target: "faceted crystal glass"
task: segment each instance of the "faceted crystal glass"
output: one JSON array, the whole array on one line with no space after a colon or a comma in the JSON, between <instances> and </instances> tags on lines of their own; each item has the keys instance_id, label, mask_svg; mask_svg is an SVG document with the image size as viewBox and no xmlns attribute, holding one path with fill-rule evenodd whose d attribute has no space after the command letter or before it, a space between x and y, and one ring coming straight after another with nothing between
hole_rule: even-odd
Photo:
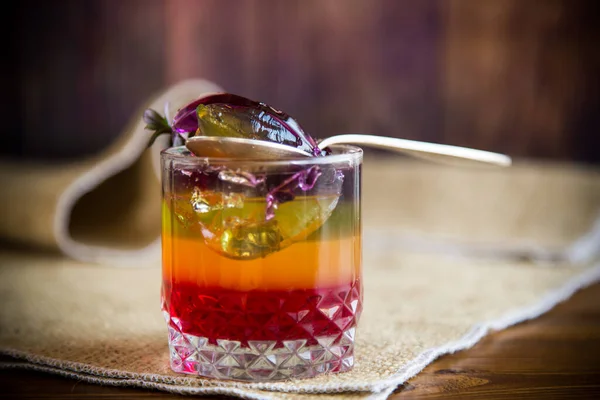
<instances>
[{"instance_id":1,"label":"faceted crystal glass","mask_svg":"<svg viewBox=\"0 0 600 400\"><path fill-rule=\"evenodd\" d=\"M163 265L162 308L168 327L171 368L177 372L215 378L251 381L267 381L315 376L322 373L348 371L353 367L356 326L362 309L360 193L362 150L351 146L333 146L331 155L287 160L241 160L195 157L184 147L169 148L161 153L163 194L162 215L162 255Z\"/></svg>"}]
</instances>

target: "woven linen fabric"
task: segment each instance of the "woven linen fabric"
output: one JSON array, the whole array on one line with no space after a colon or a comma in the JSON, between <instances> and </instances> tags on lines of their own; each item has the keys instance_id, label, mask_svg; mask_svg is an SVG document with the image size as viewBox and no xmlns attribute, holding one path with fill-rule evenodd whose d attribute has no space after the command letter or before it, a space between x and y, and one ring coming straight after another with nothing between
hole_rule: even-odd
<instances>
[{"instance_id":1,"label":"woven linen fabric","mask_svg":"<svg viewBox=\"0 0 600 400\"><path fill-rule=\"evenodd\" d=\"M66 163L47 163L0 160L0 237L31 247L37 247L60 252L74 259L112 265L130 266L160 257L160 177L159 152L167 145L167 138L162 136L151 149L146 150L151 133L145 130L142 114L146 108L152 108L162 113L167 103L172 112L203 94L222 91L217 84L197 78L180 82L158 93L132 114L131 120L122 133L106 150L94 156Z\"/></svg>"},{"instance_id":2,"label":"woven linen fabric","mask_svg":"<svg viewBox=\"0 0 600 400\"><path fill-rule=\"evenodd\" d=\"M246 383L212 380L173 373L169 368L166 326L159 309L160 268L156 266L141 268L104 268L55 256L3 252L0 257L0 353L16 357L23 362L0 364L4 368L17 367L46 371L102 384L136 386L189 394L224 394L255 399L316 398L383 398L441 354L470 347L490 330L499 329L539 315L580 288L600 279L600 265L572 267L567 265L550 268L525 262L471 260L399 251L390 248L387 252L369 251L365 252L365 308L357 330L356 367L349 373L325 375L311 379L269 383Z\"/></svg>"},{"instance_id":3,"label":"woven linen fabric","mask_svg":"<svg viewBox=\"0 0 600 400\"><path fill-rule=\"evenodd\" d=\"M400 156L366 157L365 161L364 191L365 215L376 209L393 209L392 213L380 213L366 220L365 235L368 244L388 246L390 241L396 246L429 251L509 258L527 258L537 261L587 263L600 253L600 171L573 165L546 164L517 160L516 165L507 169L463 168L408 161ZM159 151L166 146L166 137L161 138L150 150L144 150L151 133L145 130L141 116L144 109L150 107L162 112L168 102L172 114L180 107L203 94L222 90L216 83L200 79L180 81L158 93L132 113L131 121L111 146L97 155L65 164L46 164L0 160L0 237L32 247L40 247L60 252L76 260L112 265L132 266L158 259L160 251L160 214Z\"/></svg>"},{"instance_id":4,"label":"woven linen fabric","mask_svg":"<svg viewBox=\"0 0 600 400\"><path fill-rule=\"evenodd\" d=\"M25 254L6 250L0 255L0 352L22 360L14 363L3 363L2 367L28 368L60 374L103 384L137 386L190 394L226 394L248 398L383 398L441 354L468 348L490 330L501 329L523 320L535 317L571 295L575 290L600 279L600 267L592 263L575 264L500 257L458 257L395 245L391 239L380 241L369 234L393 233L400 217L411 211L395 202L385 202L372 192L401 197L402 192L383 179L374 181L373 176L389 177L407 168L418 174L430 167L399 161L367 160L365 164L363 209L365 232L364 268L365 282L365 308L357 331L356 366L352 372L305 380L273 383L242 383L210 380L175 374L169 370L166 327L159 310L160 265L158 260L139 263L138 268L119 268L83 262L49 253ZM596 172L573 169L571 173L580 187L570 181L578 195L557 203L550 200L542 204L556 208L547 211L557 222L586 211L577 205L596 199L598 184ZM565 170L557 168L543 174L534 166L522 166L505 179L519 179L520 173L547 175L553 171L563 174ZM466 213L453 213L454 225L475 224ZM441 230L436 221L452 226L450 217L427 221L432 232ZM548 190L548 183L536 188L536 180L531 180L531 192ZM552 229L546 235L561 241L562 230ZM505 216L501 213L492 213L488 218ZM493 234L493 225L485 228ZM521 229L532 229L524 223Z\"/></svg>"},{"instance_id":5,"label":"woven linen fabric","mask_svg":"<svg viewBox=\"0 0 600 400\"><path fill-rule=\"evenodd\" d=\"M416 162L403 162L389 158L371 161L367 158L363 174L365 213L364 238L368 245L384 248L391 246L448 254L509 259L529 259L536 262L584 264L600 256L600 171L596 168L564 163L535 162L528 160L516 160L511 168L456 168Z\"/></svg>"},{"instance_id":6,"label":"woven linen fabric","mask_svg":"<svg viewBox=\"0 0 600 400\"><path fill-rule=\"evenodd\" d=\"M597 169L520 160L510 169L464 169L408 161L399 157L366 157L364 162L363 197L365 308L357 331L356 366L350 373L326 375L312 379L271 383L245 383L211 380L175 374L169 369L166 325L160 313L159 203L160 187L157 177L157 154L164 142L144 151L149 132L145 131L138 110L122 136L106 152L70 165L53 166L0 162L0 237L28 245L28 252L0 249L0 353L16 357L17 361L0 363L0 367L34 369L104 384L153 388L185 394L224 394L255 399L304 398L383 398L441 354L468 348L489 332L539 315L580 288L600 279L597 257L600 246L600 173ZM167 100L173 109L206 92L220 90L214 83L194 79L170 87L146 103L160 111Z\"/></svg>"}]
</instances>

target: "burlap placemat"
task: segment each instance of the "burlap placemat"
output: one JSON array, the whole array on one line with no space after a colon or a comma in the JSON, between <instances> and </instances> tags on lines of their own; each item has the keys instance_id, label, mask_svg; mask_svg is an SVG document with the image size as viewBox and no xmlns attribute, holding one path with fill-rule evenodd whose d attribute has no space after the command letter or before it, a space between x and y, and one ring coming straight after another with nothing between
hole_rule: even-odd
<instances>
[{"instance_id":1,"label":"burlap placemat","mask_svg":"<svg viewBox=\"0 0 600 400\"><path fill-rule=\"evenodd\" d=\"M159 187L155 171L160 142L150 151L142 151L148 136L140 120L141 108L121 137L110 149L94 158L67 165L49 166L0 163L0 236L38 248L54 249L64 254L0 251L0 352L22 360L0 366L41 370L104 384L149 387L185 394L228 394L248 398L383 398L439 355L469 347L487 333L541 314L579 288L600 279L600 266L593 263L600 247L600 172L578 166L518 162L514 168L501 170L447 168L396 158L366 157L364 168L363 208L365 255L365 310L358 330L356 367L352 372L300 381L249 384L217 381L176 375L169 370L166 329L159 310ZM203 92L219 89L207 81L186 81L168 89L145 105L160 109L168 99L175 108ZM479 257L447 257L451 254ZM138 268L114 268L125 265Z\"/></svg>"},{"instance_id":2,"label":"burlap placemat","mask_svg":"<svg viewBox=\"0 0 600 400\"><path fill-rule=\"evenodd\" d=\"M132 265L157 259L160 255L160 190L158 153L166 145L164 136L149 150L145 150L150 136L141 117L144 110L149 107L162 112L168 102L173 113L191 100L203 94L222 90L215 84L207 80L194 79L183 81L170 87L150 99L132 114L131 120L114 143L104 151L92 157L66 163L21 162L0 160L0 237L27 245L57 251L75 259L113 265ZM81 133L85 136L85 126Z\"/></svg>"},{"instance_id":3,"label":"burlap placemat","mask_svg":"<svg viewBox=\"0 0 600 400\"><path fill-rule=\"evenodd\" d=\"M580 165L536 162L517 159L511 168L503 169L448 168L436 165L379 158L365 162L363 178L364 185L365 223L364 228L366 245L383 249L392 246L438 253L513 259L528 259L545 263L586 263L600 255L600 169Z\"/></svg>"},{"instance_id":4,"label":"burlap placemat","mask_svg":"<svg viewBox=\"0 0 600 400\"><path fill-rule=\"evenodd\" d=\"M156 267L130 269L106 268L56 257L3 253L0 257L0 352L25 360L19 365L4 363L3 367L22 367L57 373L88 381L106 384L138 386L188 394L219 393L248 398L272 399L283 398L311 398L318 393L329 394L321 398L357 398L373 396L383 398L439 355L470 347L490 330L499 329L538 315L569 296L578 288L600 279L600 266L546 268L523 262L461 260L424 254L411 254L390 248L384 252L366 251L365 256L365 309L357 331L356 366L350 373L327 375L313 379L274 383L241 383L210 380L175 374L169 370L166 326L159 310L160 269Z\"/></svg>"},{"instance_id":5,"label":"burlap placemat","mask_svg":"<svg viewBox=\"0 0 600 400\"><path fill-rule=\"evenodd\" d=\"M365 213L385 208L393 211L366 217L365 229L367 245L386 246L393 242L395 246L438 252L575 263L588 262L600 253L600 172L580 166L517 162L515 167L504 170L452 168L408 160L395 156L366 155L364 185ZM141 119L142 112L147 106L161 111L169 101L171 112L204 93L222 90L209 80L184 80L163 90L132 113L131 120L113 145L97 156L66 164L45 164L0 161L0 237L30 245L59 251L73 259L116 265L134 265L156 259L160 253L159 184L156 172L159 151L166 145L160 139L151 150L144 150L150 134Z\"/></svg>"}]
</instances>

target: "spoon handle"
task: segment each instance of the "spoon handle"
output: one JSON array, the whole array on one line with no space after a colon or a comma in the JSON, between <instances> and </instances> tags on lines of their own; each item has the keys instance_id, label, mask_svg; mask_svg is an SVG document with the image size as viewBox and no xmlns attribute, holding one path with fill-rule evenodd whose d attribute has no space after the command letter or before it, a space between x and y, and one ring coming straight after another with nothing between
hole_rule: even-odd
<instances>
[{"instance_id":1,"label":"spoon handle","mask_svg":"<svg viewBox=\"0 0 600 400\"><path fill-rule=\"evenodd\" d=\"M473 162L477 164L490 164L503 167L510 166L512 162L510 157L502 154L468 148L455 146L409 140L371 135L359 134L345 134L329 137L319 142L318 146L322 149L335 144L357 144L394 151L437 162L457 164L472 164Z\"/></svg>"}]
</instances>

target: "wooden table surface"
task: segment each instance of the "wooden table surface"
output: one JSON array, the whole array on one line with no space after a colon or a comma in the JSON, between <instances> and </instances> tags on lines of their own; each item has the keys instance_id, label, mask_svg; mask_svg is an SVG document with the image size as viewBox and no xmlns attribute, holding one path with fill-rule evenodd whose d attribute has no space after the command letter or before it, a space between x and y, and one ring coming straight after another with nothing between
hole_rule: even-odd
<instances>
[{"instance_id":1,"label":"wooden table surface","mask_svg":"<svg viewBox=\"0 0 600 400\"><path fill-rule=\"evenodd\" d=\"M470 350L442 357L428 367L423 372L396 391L391 398L396 400L405 399L461 398L476 399L527 399L538 398L551 399L600 398L600 283L577 293L573 298L539 318L490 335ZM95 385L41 373L12 370L0 371L0 398L91 399L114 398L141 399L183 399L186 397L154 391ZM207 399L225 398L212 396Z\"/></svg>"}]
</instances>

